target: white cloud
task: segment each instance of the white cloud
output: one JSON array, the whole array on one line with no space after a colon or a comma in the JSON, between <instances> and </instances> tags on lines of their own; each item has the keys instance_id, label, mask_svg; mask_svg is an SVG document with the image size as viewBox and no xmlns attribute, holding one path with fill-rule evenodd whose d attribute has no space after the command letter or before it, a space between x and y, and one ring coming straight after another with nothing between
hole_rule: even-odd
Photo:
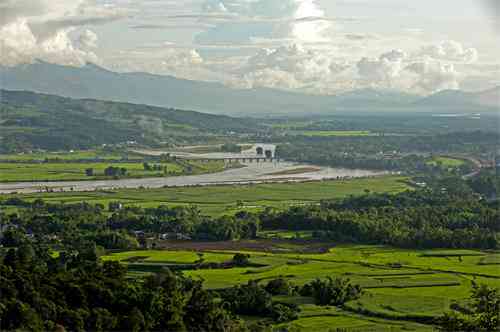
<instances>
[{"instance_id":1,"label":"white cloud","mask_svg":"<svg viewBox=\"0 0 500 332\"><path fill-rule=\"evenodd\" d=\"M86 49L93 48L97 48L98 38L97 34L94 32L88 29L86 29L78 38L78 43L84 48L88 48Z\"/></svg>"},{"instance_id":2,"label":"white cloud","mask_svg":"<svg viewBox=\"0 0 500 332\"><path fill-rule=\"evenodd\" d=\"M451 40L447 40L433 45L425 46L420 50L420 55L429 56L435 59L447 61L459 62L472 63L477 62L478 58L478 51L474 48L465 48L461 43Z\"/></svg>"},{"instance_id":3,"label":"white cloud","mask_svg":"<svg viewBox=\"0 0 500 332\"><path fill-rule=\"evenodd\" d=\"M69 36L70 29L60 30L53 35L41 41L36 38L29 26L25 20L20 19L1 28L0 29L0 48L2 51L0 55L0 65L13 66L24 63L30 63L37 59L60 64L77 66L89 62L98 62L99 60L93 52L86 51L76 48Z\"/></svg>"},{"instance_id":4,"label":"white cloud","mask_svg":"<svg viewBox=\"0 0 500 332\"><path fill-rule=\"evenodd\" d=\"M449 89L459 89L460 85L460 75L456 70L454 64L447 64L429 59L411 64L405 69L410 72L416 74L416 81L413 87L422 93L432 93Z\"/></svg>"},{"instance_id":5,"label":"white cloud","mask_svg":"<svg viewBox=\"0 0 500 332\"><path fill-rule=\"evenodd\" d=\"M279 38L283 39L288 38L303 43L310 43L323 42L329 40L327 33L334 25L333 21L326 18L325 13L315 0L256 0L252 1L246 0L207 0L202 7L203 13L214 14L229 14L233 15L230 20L233 26L242 25L246 25L243 29L246 33L241 33L240 38L245 41L254 38L271 38L275 39ZM221 32L219 29L213 29L213 35L206 36L212 31L205 33L204 40L219 40ZM226 25L224 29L232 29ZM249 27L248 24L253 24L253 27ZM228 24L227 20L224 23Z\"/></svg>"},{"instance_id":6,"label":"white cloud","mask_svg":"<svg viewBox=\"0 0 500 332\"><path fill-rule=\"evenodd\" d=\"M70 35L75 29L84 25L105 23L123 17L124 12L112 5L97 6L92 0L0 0L0 50L0 64L12 66L23 63L28 63L38 59L54 63L69 65L81 65L88 61L99 62L97 55L87 49L96 47L97 37L90 29L81 34L75 44Z\"/></svg>"},{"instance_id":7,"label":"white cloud","mask_svg":"<svg viewBox=\"0 0 500 332\"><path fill-rule=\"evenodd\" d=\"M349 66L344 63L333 61L332 49L322 52L311 49L307 49L298 44L292 44L274 49L263 49L255 55L249 58L247 64L241 69L244 73L244 85L251 86L283 87L288 89L299 88L303 88L311 85L316 86L323 83L327 79L332 77L342 72Z\"/></svg>"},{"instance_id":8,"label":"white cloud","mask_svg":"<svg viewBox=\"0 0 500 332\"><path fill-rule=\"evenodd\" d=\"M399 76L403 68L403 61L407 58L407 54L401 50L393 50L383 54L376 59L362 58L357 64L359 75L364 79L376 84L382 83L390 87L394 83L391 81Z\"/></svg>"}]
</instances>

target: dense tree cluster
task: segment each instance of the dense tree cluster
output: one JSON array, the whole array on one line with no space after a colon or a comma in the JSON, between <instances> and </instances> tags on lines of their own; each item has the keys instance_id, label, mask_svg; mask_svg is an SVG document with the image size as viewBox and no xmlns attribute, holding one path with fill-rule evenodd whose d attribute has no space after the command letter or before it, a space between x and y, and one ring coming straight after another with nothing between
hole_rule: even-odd
<instances>
[{"instance_id":1,"label":"dense tree cluster","mask_svg":"<svg viewBox=\"0 0 500 332\"><path fill-rule=\"evenodd\" d=\"M457 304L452 305L453 311L446 314L439 318L438 322L442 331L450 332L454 331L477 332L498 331L500 328L500 290L483 285L473 284L470 304L466 306L462 306Z\"/></svg>"},{"instance_id":2,"label":"dense tree cluster","mask_svg":"<svg viewBox=\"0 0 500 332\"><path fill-rule=\"evenodd\" d=\"M281 138L282 144L278 144L277 154L282 158L322 164L336 162L342 162L346 164L353 158L361 156L375 156L380 153L389 154L395 151L404 155L413 154L417 156L423 153L430 154L465 153L474 155L489 154L497 149L500 136L497 132L472 131L474 132L455 132L446 134L397 136L370 136L366 137L332 136L318 136L308 137L304 136L294 137L293 144L286 144L291 140L287 137ZM404 162L412 162L411 159Z\"/></svg>"},{"instance_id":3,"label":"dense tree cluster","mask_svg":"<svg viewBox=\"0 0 500 332\"><path fill-rule=\"evenodd\" d=\"M171 208L164 206L156 208L123 207L120 202L111 202L107 211L101 204L93 205L86 203L67 204L55 203L47 203L40 199L30 203L16 198L12 198L0 203L0 205L14 205L22 208L22 213L7 215L0 213L0 225L9 225L10 229L6 229L2 243L6 246L18 236L28 234L46 242L56 243L63 245L74 243L81 240L92 242L107 249L133 249L140 246L136 238L136 232L151 234L156 237L162 234L172 233L181 235L186 238L209 241L220 241L256 238L260 229L260 223L257 216L243 213L231 217L225 216L218 218L213 218L202 215L200 211L194 207L183 207Z\"/></svg>"},{"instance_id":4,"label":"dense tree cluster","mask_svg":"<svg viewBox=\"0 0 500 332\"><path fill-rule=\"evenodd\" d=\"M481 172L478 176L472 178L468 181L470 186L474 191L479 193L487 198L492 198L494 199L500 196L500 174L498 171L490 170L486 170Z\"/></svg>"},{"instance_id":5,"label":"dense tree cluster","mask_svg":"<svg viewBox=\"0 0 500 332\"><path fill-rule=\"evenodd\" d=\"M329 306L327 305L340 306L346 303L346 302L360 298L363 292L362 288L358 285L351 283L349 279L327 277L325 280L316 279L310 283L303 286L300 292L301 295L306 296L311 296L314 298L316 305Z\"/></svg>"},{"instance_id":6,"label":"dense tree cluster","mask_svg":"<svg viewBox=\"0 0 500 332\"><path fill-rule=\"evenodd\" d=\"M104 175L108 177L122 177L127 175L127 169L122 167L118 167L108 166L104 171Z\"/></svg>"},{"instance_id":7,"label":"dense tree cluster","mask_svg":"<svg viewBox=\"0 0 500 332\"><path fill-rule=\"evenodd\" d=\"M66 252L56 257L44 248L34 248L29 244L24 244L15 249L9 249L0 260L0 330L9 330L52 331L63 328L68 331L237 331L241 329L241 323L218 304L214 296L202 288L202 283L171 272L167 270L141 280L126 278L126 269L117 262L98 263L94 256L85 251Z\"/></svg>"},{"instance_id":8,"label":"dense tree cluster","mask_svg":"<svg viewBox=\"0 0 500 332\"><path fill-rule=\"evenodd\" d=\"M474 198L473 194L463 197L451 189L446 191L442 189L434 191L430 189L405 192L397 195L383 194L369 194L340 201L324 201L318 206L307 206L293 207L288 210L279 212L268 210L260 215L262 227L269 230L283 229L290 230L313 230L316 237L338 241L374 244L384 244L410 248L477 248L492 249L500 247L500 211L498 203Z\"/></svg>"},{"instance_id":9,"label":"dense tree cluster","mask_svg":"<svg viewBox=\"0 0 500 332\"><path fill-rule=\"evenodd\" d=\"M268 317L279 323L293 320L298 318L299 309L297 305L293 304L273 302L272 295L265 288L254 281L249 281L246 285L240 285L220 291L221 298L228 304L231 311L239 315L243 315Z\"/></svg>"}]
</instances>

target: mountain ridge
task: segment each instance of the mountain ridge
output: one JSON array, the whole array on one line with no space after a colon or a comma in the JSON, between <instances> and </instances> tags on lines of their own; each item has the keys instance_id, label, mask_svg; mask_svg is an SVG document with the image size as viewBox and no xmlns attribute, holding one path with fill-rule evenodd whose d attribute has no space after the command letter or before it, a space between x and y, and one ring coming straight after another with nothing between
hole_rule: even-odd
<instances>
[{"instance_id":1,"label":"mountain ridge","mask_svg":"<svg viewBox=\"0 0 500 332\"><path fill-rule=\"evenodd\" d=\"M137 104L87 99L76 99L27 91L13 91L0 89L0 150L11 151L35 149L44 149L49 150L87 148L103 144L116 144L132 141L153 145L162 142L173 143L188 143L192 140L198 141L197 137L211 137L232 132L254 133L262 129L255 119L229 117L225 115L217 115Z\"/></svg>"},{"instance_id":2,"label":"mountain ridge","mask_svg":"<svg viewBox=\"0 0 500 332\"><path fill-rule=\"evenodd\" d=\"M481 108L500 108L497 98L500 87L479 93L471 93L458 90L454 92L444 91L423 98L412 94L391 90L365 89L355 90L336 95L313 95L268 88L234 89L217 82L197 81L141 72L120 73L114 72L92 63L88 63L82 67L61 66L37 60L36 63L14 67L0 67L0 88L11 90L24 90L57 95L70 98L106 100L155 106L159 107L196 110L205 113L239 116L245 115L259 117L314 114L319 115L331 114L340 111L354 112L358 111L411 110L417 111L430 110L434 107L443 108L456 108L460 111L476 112Z\"/></svg>"}]
</instances>

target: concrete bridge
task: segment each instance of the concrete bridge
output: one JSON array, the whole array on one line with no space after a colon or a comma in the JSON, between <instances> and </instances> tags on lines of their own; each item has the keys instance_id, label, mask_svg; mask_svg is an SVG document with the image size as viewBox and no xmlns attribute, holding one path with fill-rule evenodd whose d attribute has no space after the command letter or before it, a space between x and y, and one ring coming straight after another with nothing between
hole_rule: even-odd
<instances>
[{"instance_id":1,"label":"concrete bridge","mask_svg":"<svg viewBox=\"0 0 500 332\"><path fill-rule=\"evenodd\" d=\"M238 162L243 163L263 163L270 162L268 163L276 162L280 162L280 158L270 157L256 157L243 156L239 157L235 157L215 158L183 158L178 157L178 159L188 161L196 161L200 162L205 163L213 161L222 161L225 163L234 163Z\"/></svg>"}]
</instances>

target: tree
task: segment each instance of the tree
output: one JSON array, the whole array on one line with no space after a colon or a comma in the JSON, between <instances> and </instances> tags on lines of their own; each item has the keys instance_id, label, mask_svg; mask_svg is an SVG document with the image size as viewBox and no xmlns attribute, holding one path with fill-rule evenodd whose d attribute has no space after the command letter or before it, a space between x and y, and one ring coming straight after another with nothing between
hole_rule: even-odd
<instances>
[{"instance_id":1,"label":"tree","mask_svg":"<svg viewBox=\"0 0 500 332\"><path fill-rule=\"evenodd\" d=\"M97 308L92 309L91 314L89 318L86 323L86 329L92 331L99 332L103 332L110 331L116 328L117 324L117 318L112 315L107 309L97 307Z\"/></svg>"},{"instance_id":2,"label":"tree","mask_svg":"<svg viewBox=\"0 0 500 332\"><path fill-rule=\"evenodd\" d=\"M244 315L269 315L272 307L272 298L270 294L266 292L264 288L254 281L250 281L245 285L240 285L232 288L221 294L223 298L230 306L234 313Z\"/></svg>"},{"instance_id":3,"label":"tree","mask_svg":"<svg viewBox=\"0 0 500 332\"><path fill-rule=\"evenodd\" d=\"M285 278L281 277L280 278L274 279L268 282L268 283L265 288L267 292L268 292L273 295L289 295L292 293L293 289L292 285L285 279Z\"/></svg>"},{"instance_id":4,"label":"tree","mask_svg":"<svg viewBox=\"0 0 500 332\"><path fill-rule=\"evenodd\" d=\"M273 305L271 313L271 317L278 323L282 323L291 321L297 319L298 319L298 315L300 311L297 305L287 305L279 303Z\"/></svg>"},{"instance_id":5,"label":"tree","mask_svg":"<svg viewBox=\"0 0 500 332\"><path fill-rule=\"evenodd\" d=\"M473 282L472 286L470 307L465 307L455 306L455 311L446 313L438 319L441 331L468 331L472 332L479 331L498 331L500 327L500 293L499 289L489 287L486 285L479 285Z\"/></svg>"},{"instance_id":6,"label":"tree","mask_svg":"<svg viewBox=\"0 0 500 332\"><path fill-rule=\"evenodd\" d=\"M94 176L94 169L92 168L88 168L85 170L86 176L90 177Z\"/></svg>"},{"instance_id":7,"label":"tree","mask_svg":"<svg viewBox=\"0 0 500 332\"><path fill-rule=\"evenodd\" d=\"M325 281L317 279L310 283L309 288L312 292L312 295L317 305L324 305L322 306L331 305L338 306L352 300L358 299L362 293L362 288L358 285L351 284L349 279L327 277Z\"/></svg>"},{"instance_id":8,"label":"tree","mask_svg":"<svg viewBox=\"0 0 500 332\"><path fill-rule=\"evenodd\" d=\"M234 255L232 261L235 266L243 267L249 265L250 261L249 262L250 255L246 254L238 253Z\"/></svg>"},{"instance_id":9,"label":"tree","mask_svg":"<svg viewBox=\"0 0 500 332\"><path fill-rule=\"evenodd\" d=\"M134 307L122 320L121 329L124 331L137 332L144 331L146 323L145 318L142 312L136 307Z\"/></svg>"}]
</instances>

